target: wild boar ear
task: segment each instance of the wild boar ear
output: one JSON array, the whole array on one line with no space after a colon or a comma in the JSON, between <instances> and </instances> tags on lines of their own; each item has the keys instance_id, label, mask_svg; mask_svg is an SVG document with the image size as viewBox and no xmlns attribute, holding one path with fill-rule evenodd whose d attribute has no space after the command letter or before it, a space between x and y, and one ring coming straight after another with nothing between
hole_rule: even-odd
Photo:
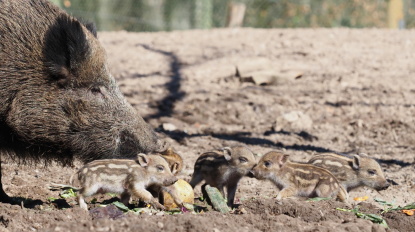
<instances>
[{"instance_id":1,"label":"wild boar ear","mask_svg":"<svg viewBox=\"0 0 415 232\"><path fill-rule=\"evenodd\" d=\"M137 155L137 157L136 161L140 166L144 167L148 166L149 160L147 155L143 153L141 153Z\"/></svg>"},{"instance_id":2,"label":"wild boar ear","mask_svg":"<svg viewBox=\"0 0 415 232\"><path fill-rule=\"evenodd\" d=\"M232 158L231 153L232 155L232 149L229 147L225 147L223 148L222 148L224 156L224 158L228 161L230 161Z\"/></svg>"},{"instance_id":3,"label":"wild boar ear","mask_svg":"<svg viewBox=\"0 0 415 232\"><path fill-rule=\"evenodd\" d=\"M360 156L358 155L354 155L353 158L352 164L352 168L355 170L358 170L360 167Z\"/></svg>"},{"instance_id":4,"label":"wild boar ear","mask_svg":"<svg viewBox=\"0 0 415 232\"><path fill-rule=\"evenodd\" d=\"M97 32L96 25L94 23L88 22L86 23L84 23L84 25L88 30L89 31L92 33L95 38L97 38Z\"/></svg>"},{"instance_id":5,"label":"wild boar ear","mask_svg":"<svg viewBox=\"0 0 415 232\"><path fill-rule=\"evenodd\" d=\"M289 159L289 155L287 154L283 154L281 157L280 161L279 159L279 164L281 165L285 164L288 160Z\"/></svg>"},{"instance_id":6,"label":"wild boar ear","mask_svg":"<svg viewBox=\"0 0 415 232\"><path fill-rule=\"evenodd\" d=\"M75 75L76 66L84 61L90 51L90 46L82 26L80 22L68 16L64 15L57 18L55 22L45 34L43 52L44 62L51 76L52 80L56 80L61 87L63 87L72 81Z\"/></svg>"}]
</instances>

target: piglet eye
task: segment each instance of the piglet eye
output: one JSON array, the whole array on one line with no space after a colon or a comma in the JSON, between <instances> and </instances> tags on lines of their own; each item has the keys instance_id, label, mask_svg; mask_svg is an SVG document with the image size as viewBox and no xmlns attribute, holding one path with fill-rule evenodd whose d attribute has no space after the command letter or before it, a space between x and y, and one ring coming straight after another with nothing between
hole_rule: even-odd
<instances>
[{"instance_id":1,"label":"piglet eye","mask_svg":"<svg viewBox=\"0 0 415 232\"><path fill-rule=\"evenodd\" d=\"M242 163L245 163L249 161L244 157L239 157L239 161Z\"/></svg>"},{"instance_id":2,"label":"piglet eye","mask_svg":"<svg viewBox=\"0 0 415 232\"><path fill-rule=\"evenodd\" d=\"M159 165L157 166L156 167L158 172L163 172L164 171L164 167Z\"/></svg>"},{"instance_id":3,"label":"piglet eye","mask_svg":"<svg viewBox=\"0 0 415 232\"><path fill-rule=\"evenodd\" d=\"M376 170L368 170L368 174L374 176L372 175L376 175Z\"/></svg>"},{"instance_id":4,"label":"piglet eye","mask_svg":"<svg viewBox=\"0 0 415 232\"><path fill-rule=\"evenodd\" d=\"M268 168L269 167L273 164L269 161L264 161L264 166Z\"/></svg>"}]
</instances>

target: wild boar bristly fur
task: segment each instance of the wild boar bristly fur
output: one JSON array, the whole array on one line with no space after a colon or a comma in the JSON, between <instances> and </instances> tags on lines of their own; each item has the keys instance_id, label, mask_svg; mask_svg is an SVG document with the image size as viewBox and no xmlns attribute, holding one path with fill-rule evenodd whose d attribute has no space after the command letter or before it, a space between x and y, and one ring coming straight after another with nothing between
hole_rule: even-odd
<instances>
[{"instance_id":1,"label":"wild boar bristly fur","mask_svg":"<svg viewBox=\"0 0 415 232\"><path fill-rule=\"evenodd\" d=\"M45 0L1 0L0 6L0 151L9 157L23 162L40 161L57 161L63 164L69 164L76 158L86 162L98 159L113 158L133 158L140 152L150 152L159 150L161 144L151 127L143 120L123 96L108 69L105 52L96 37L96 32L92 24L84 24Z\"/></svg>"}]
</instances>

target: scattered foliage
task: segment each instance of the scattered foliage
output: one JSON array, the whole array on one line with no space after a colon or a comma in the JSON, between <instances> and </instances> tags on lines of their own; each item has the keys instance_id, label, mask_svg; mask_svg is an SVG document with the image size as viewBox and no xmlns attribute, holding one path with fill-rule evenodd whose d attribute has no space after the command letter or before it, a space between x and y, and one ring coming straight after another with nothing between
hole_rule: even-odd
<instances>
[{"instance_id":1,"label":"scattered foliage","mask_svg":"<svg viewBox=\"0 0 415 232\"><path fill-rule=\"evenodd\" d=\"M368 213L364 213L359 211L359 207L357 207L353 209L350 209L336 208L337 210L342 211L349 212L353 212L357 217L368 220L373 221L371 222L379 224L387 228L389 228L386 222L381 216L374 214Z\"/></svg>"},{"instance_id":2,"label":"scattered foliage","mask_svg":"<svg viewBox=\"0 0 415 232\"><path fill-rule=\"evenodd\" d=\"M72 197L76 197L77 195L75 191L71 188L69 188L65 190L60 193L59 196L64 199Z\"/></svg>"}]
</instances>

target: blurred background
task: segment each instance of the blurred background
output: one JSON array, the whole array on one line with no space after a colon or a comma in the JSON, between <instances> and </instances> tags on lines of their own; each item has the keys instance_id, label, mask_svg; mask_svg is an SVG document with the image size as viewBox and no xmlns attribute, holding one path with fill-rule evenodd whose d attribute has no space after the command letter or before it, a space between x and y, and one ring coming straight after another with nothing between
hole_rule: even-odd
<instances>
[{"instance_id":1,"label":"blurred background","mask_svg":"<svg viewBox=\"0 0 415 232\"><path fill-rule=\"evenodd\" d=\"M389 28L413 28L415 24L415 0L116 0L50 0L73 15L96 23L98 30L111 31L117 30L138 31L163 31L228 27L282 28L311 27L348 27L359 28L366 27Z\"/></svg>"}]
</instances>

